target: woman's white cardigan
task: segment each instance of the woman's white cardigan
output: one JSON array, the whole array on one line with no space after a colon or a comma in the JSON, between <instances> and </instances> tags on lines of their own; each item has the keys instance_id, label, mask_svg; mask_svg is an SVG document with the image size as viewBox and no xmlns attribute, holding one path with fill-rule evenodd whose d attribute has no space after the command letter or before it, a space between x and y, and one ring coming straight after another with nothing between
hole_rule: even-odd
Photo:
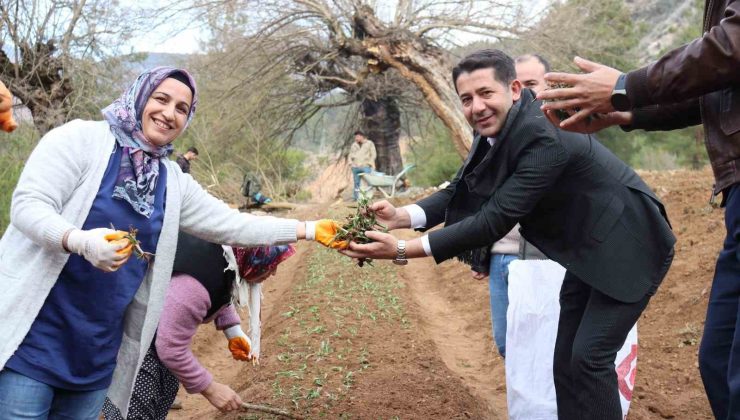
<instances>
[{"instance_id":1,"label":"woman's white cardigan","mask_svg":"<svg viewBox=\"0 0 740 420\"><path fill-rule=\"evenodd\" d=\"M23 341L69 256L61 246L63 233L71 228L82 226L87 217L114 148L115 140L106 122L75 120L51 131L42 138L28 159L12 197L11 222L0 242L0 370ZM179 229L212 242L231 245L248 246L296 242L296 220L252 216L238 212L207 193L190 175L184 174L174 162L166 160L167 185L163 223L155 253L155 258L133 300L125 312L123 340L117 357L117 366L107 396L126 415L137 372L154 337L171 274ZM129 226L115 226L125 230Z\"/></svg>"}]
</instances>

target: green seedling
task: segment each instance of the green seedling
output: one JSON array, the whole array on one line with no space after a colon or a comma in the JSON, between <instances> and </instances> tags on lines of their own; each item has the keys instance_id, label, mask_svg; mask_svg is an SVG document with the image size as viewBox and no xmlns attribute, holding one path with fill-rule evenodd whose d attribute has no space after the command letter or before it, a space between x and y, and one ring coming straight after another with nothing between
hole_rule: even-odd
<instances>
[{"instance_id":1,"label":"green seedling","mask_svg":"<svg viewBox=\"0 0 740 420\"><path fill-rule=\"evenodd\" d=\"M369 208L369 198L362 196L358 199L356 210L354 214L347 216L345 224L340 227L338 232L333 239L336 241L351 241L362 244L370 243L372 240L366 236L365 231L376 231L387 232L387 228L376 220L376 215ZM361 268L366 263L372 266L372 259L359 259L358 264Z\"/></svg>"}]
</instances>

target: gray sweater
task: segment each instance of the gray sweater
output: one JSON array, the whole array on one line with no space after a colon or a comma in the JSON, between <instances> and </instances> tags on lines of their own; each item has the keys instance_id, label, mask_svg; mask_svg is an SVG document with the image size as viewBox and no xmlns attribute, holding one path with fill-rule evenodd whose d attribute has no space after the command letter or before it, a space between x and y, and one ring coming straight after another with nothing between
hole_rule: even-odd
<instances>
[{"instance_id":1,"label":"gray sweater","mask_svg":"<svg viewBox=\"0 0 740 420\"><path fill-rule=\"evenodd\" d=\"M51 131L42 138L27 161L13 195L11 207L11 223L0 242L0 370L23 341L68 258L61 245L63 233L72 227L81 227L86 219L116 143L107 123L75 120ZM156 256L133 300L126 310L123 340L117 358L117 366L107 395L125 417L137 372L154 337L171 274L179 229L212 242L240 246L282 244L296 241L297 220L260 217L240 213L204 191L190 175L184 174L174 162L166 160L167 184L164 220L156 251Z\"/></svg>"}]
</instances>

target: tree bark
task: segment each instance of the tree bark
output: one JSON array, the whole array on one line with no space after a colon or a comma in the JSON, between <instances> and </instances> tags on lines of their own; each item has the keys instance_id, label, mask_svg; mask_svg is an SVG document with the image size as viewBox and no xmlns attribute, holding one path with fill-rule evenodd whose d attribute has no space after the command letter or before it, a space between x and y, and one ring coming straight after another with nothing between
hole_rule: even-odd
<instances>
[{"instance_id":1,"label":"tree bark","mask_svg":"<svg viewBox=\"0 0 740 420\"><path fill-rule=\"evenodd\" d=\"M69 109L67 98L72 94L73 90L70 79L65 76L61 58L55 57L56 48L52 40L45 42L38 42L33 47L27 44L21 44L19 48L21 55L15 63L11 62L8 56L0 49L0 74L6 82L8 89L31 111L35 126L42 136L51 129L64 123Z\"/></svg>"},{"instance_id":2,"label":"tree bark","mask_svg":"<svg viewBox=\"0 0 740 420\"><path fill-rule=\"evenodd\" d=\"M400 125L400 110L394 98L388 97L375 101L366 98L362 103L362 124L363 130L367 136L375 145L377 154L376 163L376 170L393 176L402 170L403 164L399 145Z\"/></svg>"},{"instance_id":3,"label":"tree bark","mask_svg":"<svg viewBox=\"0 0 740 420\"><path fill-rule=\"evenodd\" d=\"M344 48L354 54L377 60L381 63L380 69L385 66L394 68L406 79L412 83L419 89L432 110L442 121L449 130L456 150L463 157L467 156L472 142L472 130L465 119L459 104L459 99L452 85L451 70L452 66L445 52L441 49L405 31L388 31L368 6L357 9L354 18L355 24L362 27L367 36L362 41L351 39L345 40Z\"/></svg>"}]
</instances>

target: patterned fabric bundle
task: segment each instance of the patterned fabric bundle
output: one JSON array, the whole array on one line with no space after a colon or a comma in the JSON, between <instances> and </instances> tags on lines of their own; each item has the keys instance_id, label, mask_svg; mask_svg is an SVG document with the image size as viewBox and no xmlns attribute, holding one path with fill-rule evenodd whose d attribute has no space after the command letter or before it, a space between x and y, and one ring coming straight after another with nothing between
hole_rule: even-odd
<instances>
[{"instance_id":1,"label":"patterned fabric bundle","mask_svg":"<svg viewBox=\"0 0 740 420\"><path fill-rule=\"evenodd\" d=\"M276 269L278 264L295 254L295 248L291 245L283 245L279 246L268 246L249 248L233 247L239 272L239 276L248 283L258 283L264 281L263 275Z\"/></svg>"},{"instance_id":2,"label":"patterned fabric bundle","mask_svg":"<svg viewBox=\"0 0 740 420\"><path fill-rule=\"evenodd\" d=\"M249 337L252 344L251 354L254 363L258 364L261 350L261 316L262 282L267 278L266 274L272 273L280 263L296 253L295 249L291 244L281 246L267 246L251 248L232 247L224 246L225 251L224 255L228 263L228 269L237 270L232 291L232 303L239 308L248 307L249 315Z\"/></svg>"}]
</instances>

